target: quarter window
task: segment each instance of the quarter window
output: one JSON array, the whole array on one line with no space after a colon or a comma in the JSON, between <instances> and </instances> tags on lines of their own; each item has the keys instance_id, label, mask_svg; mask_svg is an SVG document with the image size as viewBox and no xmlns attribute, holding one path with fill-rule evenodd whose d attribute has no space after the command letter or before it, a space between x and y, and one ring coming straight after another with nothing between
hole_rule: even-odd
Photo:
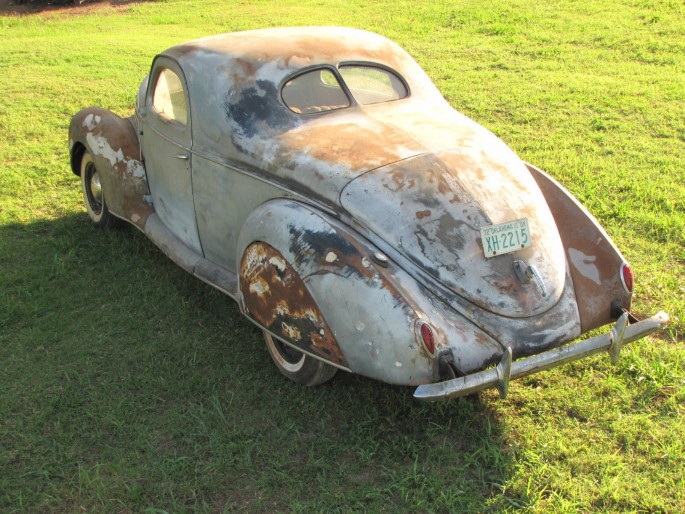
<instances>
[{"instance_id":1,"label":"quarter window","mask_svg":"<svg viewBox=\"0 0 685 514\"><path fill-rule=\"evenodd\" d=\"M169 69L163 69L158 76L153 95L153 106L156 111L160 113L163 118L185 125L187 124L187 108L185 96L182 83L178 75Z\"/></svg>"}]
</instances>

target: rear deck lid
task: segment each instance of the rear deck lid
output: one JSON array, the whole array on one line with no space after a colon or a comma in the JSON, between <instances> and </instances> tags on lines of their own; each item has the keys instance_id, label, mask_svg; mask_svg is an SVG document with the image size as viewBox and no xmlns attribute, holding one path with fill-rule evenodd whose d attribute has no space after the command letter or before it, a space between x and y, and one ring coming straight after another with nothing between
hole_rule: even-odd
<instances>
[{"instance_id":1,"label":"rear deck lid","mask_svg":"<svg viewBox=\"0 0 685 514\"><path fill-rule=\"evenodd\" d=\"M341 205L356 219L452 291L487 310L507 317L525 317L539 314L551 308L559 299L564 287L566 267L563 248L554 220L539 188L521 160L508 149L494 158L458 150L417 156L376 169L353 180L341 192ZM519 236L518 246L507 253L486 246L480 229L525 219L531 246L520 245L522 233L507 234L507 243ZM533 277L526 284L516 273L514 261L520 261L534 268L540 280Z\"/></svg>"}]
</instances>

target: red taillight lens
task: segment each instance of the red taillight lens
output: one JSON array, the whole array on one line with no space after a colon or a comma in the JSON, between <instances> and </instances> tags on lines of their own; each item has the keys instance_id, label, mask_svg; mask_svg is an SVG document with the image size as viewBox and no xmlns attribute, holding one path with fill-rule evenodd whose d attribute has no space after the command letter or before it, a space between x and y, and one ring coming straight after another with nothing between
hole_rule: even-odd
<instances>
[{"instance_id":1,"label":"red taillight lens","mask_svg":"<svg viewBox=\"0 0 685 514\"><path fill-rule=\"evenodd\" d=\"M625 262L621 264L620 275L623 287L627 294L632 294L633 290L634 282L634 277L633 272L631 266Z\"/></svg>"},{"instance_id":2,"label":"red taillight lens","mask_svg":"<svg viewBox=\"0 0 685 514\"><path fill-rule=\"evenodd\" d=\"M430 326L430 325L425 322L421 321L419 323L419 330L421 338L426 349L433 355L435 348L435 339L433 331Z\"/></svg>"}]
</instances>

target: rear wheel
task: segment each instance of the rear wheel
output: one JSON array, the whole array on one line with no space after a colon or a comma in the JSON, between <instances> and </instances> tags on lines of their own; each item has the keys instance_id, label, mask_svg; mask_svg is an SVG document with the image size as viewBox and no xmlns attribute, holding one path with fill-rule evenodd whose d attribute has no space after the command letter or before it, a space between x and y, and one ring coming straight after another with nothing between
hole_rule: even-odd
<instances>
[{"instance_id":1,"label":"rear wheel","mask_svg":"<svg viewBox=\"0 0 685 514\"><path fill-rule=\"evenodd\" d=\"M113 228L121 225L121 221L110 213L106 203L104 191L100 174L90 153L85 151L81 161L80 172L84 201L89 216L94 225L104 228Z\"/></svg>"},{"instance_id":2,"label":"rear wheel","mask_svg":"<svg viewBox=\"0 0 685 514\"><path fill-rule=\"evenodd\" d=\"M299 384L307 386L313 386L321 384L331 379L338 369L322 361L309 356L280 341L267 332L264 332L264 337L269 354L281 373L291 380Z\"/></svg>"}]
</instances>

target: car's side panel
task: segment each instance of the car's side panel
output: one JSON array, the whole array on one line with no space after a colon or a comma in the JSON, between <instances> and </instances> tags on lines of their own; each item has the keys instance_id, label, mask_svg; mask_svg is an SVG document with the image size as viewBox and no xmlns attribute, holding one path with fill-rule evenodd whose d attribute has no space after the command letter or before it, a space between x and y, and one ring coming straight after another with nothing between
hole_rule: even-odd
<instances>
[{"instance_id":1,"label":"car's side panel","mask_svg":"<svg viewBox=\"0 0 685 514\"><path fill-rule=\"evenodd\" d=\"M236 260L235 250L240 230L249 214L263 202L285 195L281 189L264 181L200 154L193 153L193 195L197 226L203 251L206 258L232 271L237 273L241 262Z\"/></svg>"},{"instance_id":2,"label":"car's side panel","mask_svg":"<svg viewBox=\"0 0 685 514\"><path fill-rule=\"evenodd\" d=\"M534 166L526 164L544 195L551 210L563 243L577 297L582 333L606 324L616 319L616 305L629 310L632 296L624 291L620 276L620 268L625 259L605 231L591 214L562 186L548 175Z\"/></svg>"},{"instance_id":3,"label":"car's side panel","mask_svg":"<svg viewBox=\"0 0 685 514\"><path fill-rule=\"evenodd\" d=\"M145 169L140 159L140 150L134 118L124 119L109 111L98 107L89 107L78 112L72 119L69 130L69 144L72 169L76 175L80 175L80 162L85 150L91 154L100 173L108 209L115 215L137 226L143 231L147 219L154 211L149 202L149 191Z\"/></svg>"}]
</instances>

